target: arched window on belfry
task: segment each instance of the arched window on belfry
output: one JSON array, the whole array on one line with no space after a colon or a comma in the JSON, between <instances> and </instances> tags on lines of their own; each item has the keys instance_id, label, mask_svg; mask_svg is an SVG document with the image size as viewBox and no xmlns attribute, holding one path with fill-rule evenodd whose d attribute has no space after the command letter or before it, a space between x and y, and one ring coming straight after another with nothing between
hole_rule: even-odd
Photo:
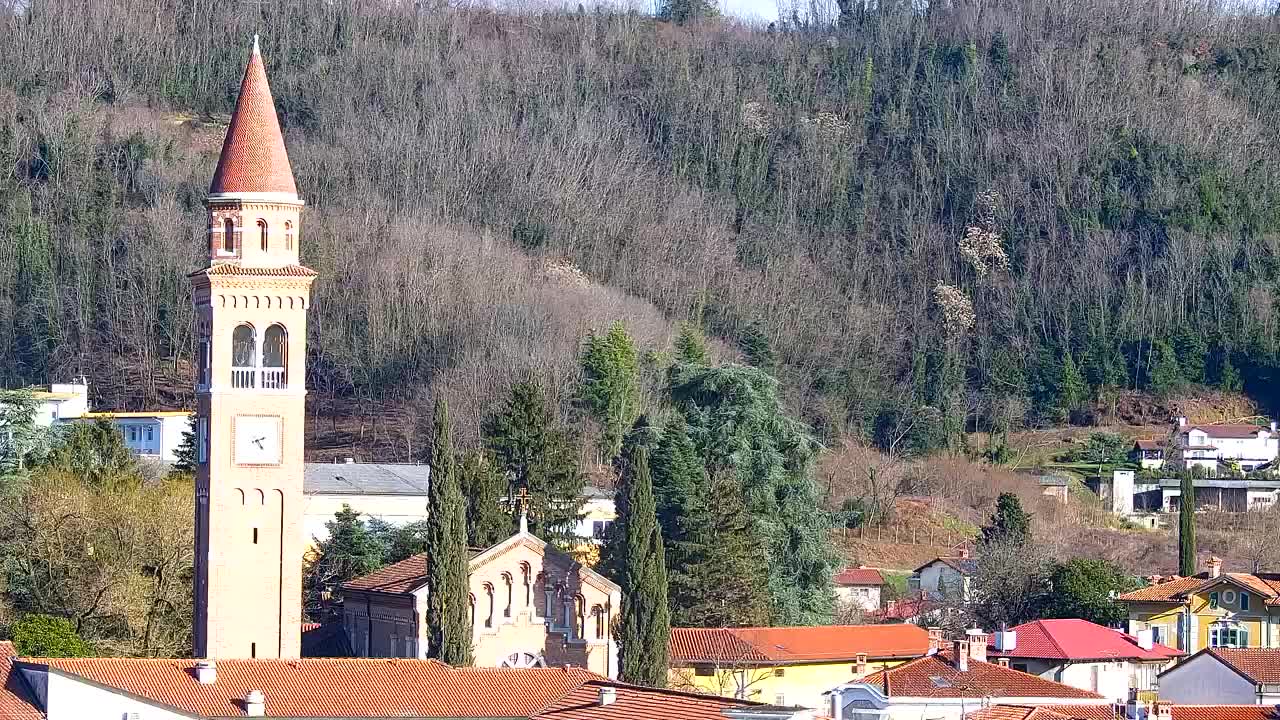
<instances>
[{"instance_id":1,"label":"arched window on belfry","mask_svg":"<svg viewBox=\"0 0 1280 720\"><path fill-rule=\"evenodd\" d=\"M224 253L233 254L236 252L235 236L235 227L233 219L227 218L223 224L223 235L222 250Z\"/></svg>"},{"instance_id":2,"label":"arched window on belfry","mask_svg":"<svg viewBox=\"0 0 1280 720\"><path fill-rule=\"evenodd\" d=\"M252 388L256 385L255 380L257 360L256 330L249 324L241 324L234 329L232 337L232 386L236 388Z\"/></svg>"},{"instance_id":3,"label":"arched window on belfry","mask_svg":"<svg viewBox=\"0 0 1280 720\"><path fill-rule=\"evenodd\" d=\"M260 239L260 249L265 253L268 249L268 226L265 220L259 219L257 223Z\"/></svg>"},{"instance_id":4,"label":"arched window on belfry","mask_svg":"<svg viewBox=\"0 0 1280 720\"><path fill-rule=\"evenodd\" d=\"M264 332L262 354L262 387L268 389L284 389L287 385L287 332L281 324L273 324Z\"/></svg>"},{"instance_id":5,"label":"arched window on belfry","mask_svg":"<svg viewBox=\"0 0 1280 720\"><path fill-rule=\"evenodd\" d=\"M284 226L285 240L285 249L289 251L293 250L293 226L291 221L286 221Z\"/></svg>"},{"instance_id":6,"label":"arched window on belfry","mask_svg":"<svg viewBox=\"0 0 1280 720\"><path fill-rule=\"evenodd\" d=\"M510 573L502 572L502 578L505 589L505 605L503 615L506 619L512 617L513 611L513 600L514 594L513 583L513 579Z\"/></svg>"}]
</instances>

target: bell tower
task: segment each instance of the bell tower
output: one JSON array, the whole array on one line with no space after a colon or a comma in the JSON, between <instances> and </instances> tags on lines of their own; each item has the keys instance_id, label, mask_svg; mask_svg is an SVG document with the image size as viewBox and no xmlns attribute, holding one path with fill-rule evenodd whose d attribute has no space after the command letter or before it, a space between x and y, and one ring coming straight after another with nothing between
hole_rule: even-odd
<instances>
[{"instance_id":1,"label":"bell tower","mask_svg":"<svg viewBox=\"0 0 1280 720\"><path fill-rule=\"evenodd\" d=\"M315 272L299 264L300 218L303 202L298 196L256 37L206 202L208 221L208 267L191 274L197 333L195 656L203 658L295 658L300 656L305 365L306 313Z\"/></svg>"}]
</instances>

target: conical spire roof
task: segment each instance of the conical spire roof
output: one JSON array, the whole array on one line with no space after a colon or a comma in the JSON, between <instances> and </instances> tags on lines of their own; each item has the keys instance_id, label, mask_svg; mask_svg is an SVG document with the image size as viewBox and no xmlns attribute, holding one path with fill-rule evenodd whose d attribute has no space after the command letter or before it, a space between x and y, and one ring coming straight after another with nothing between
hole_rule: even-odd
<instances>
[{"instance_id":1,"label":"conical spire roof","mask_svg":"<svg viewBox=\"0 0 1280 720\"><path fill-rule=\"evenodd\" d=\"M244 75L239 95L224 142L220 158L209 191L211 195L230 193L284 193L296 196L296 187L281 132L264 66L255 36L252 54Z\"/></svg>"}]
</instances>

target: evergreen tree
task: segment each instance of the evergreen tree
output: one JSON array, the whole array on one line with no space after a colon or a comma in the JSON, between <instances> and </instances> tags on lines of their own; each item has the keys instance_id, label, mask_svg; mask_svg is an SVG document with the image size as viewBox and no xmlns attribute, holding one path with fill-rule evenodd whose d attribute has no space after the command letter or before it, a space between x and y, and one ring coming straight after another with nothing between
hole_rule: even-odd
<instances>
[{"instance_id":1,"label":"evergreen tree","mask_svg":"<svg viewBox=\"0 0 1280 720\"><path fill-rule=\"evenodd\" d=\"M770 341L759 322L752 322L742 333L739 338L739 348L743 353L750 364L767 372L771 372L776 364L776 358Z\"/></svg>"},{"instance_id":2,"label":"evergreen tree","mask_svg":"<svg viewBox=\"0 0 1280 720\"><path fill-rule=\"evenodd\" d=\"M175 451L175 461L172 469L179 472L192 472L197 464L196 442L193 417L189 422L187 428L182 432L180 444Z\"/></svg>"},{"instance_id":3,"label":"evergreen tree","mask_svg":"<svg viewBox=\"0 0 1280 720\"><path fill-rule=\"evenodd\" d=\"M699 327L692 323L686 322L681 324L679 333L675 341L676 357L677 364L706 364L708 360L708 352L706 339Z\"/></svg>"},{"instance_id":4,"label":"evergreen tree","mask_svg":"<svg viewBox=\"0 0 1280 720\"><path fill-rule=\"evenodd\" d=\"M1192 328L1189 324L1183 323L1178 328L1174 335L1172 345L1175 357L1181 372L1181 376L1184 381L1197 384L1205 382L1206 357L1208 356L1208 347L1204 337L1199 330Z\"/></svg>"},{"instance_id":5,"label":"evergreen tree","mask_svg":"<svg viewBox=\"0 0 1280 720\"><path fill-rule=\"evenodd\" d=\"M679 518L679 528L670 557L674 558L669 567L669 586L672 624L677 627L734 627L767 625L770 621L770 589L767 582L771 572L760 550L764 546L755 531L755 525L744 501L743 489L733 472L720 472L700 483L707 491L699 496L704 500L690 505L690 513Z\"/></svg>"},{"instance_id":6,"label":"evergreen tree","mask_svg":"<svg viewBox=\"0 0 1280 720\"><path fill-rule=\"evenodd\" d=\"M834 609L834 594L831 584L837 558L831 545L827 515L814 510L821 506L811 472L816 444L800 423L786 415L779 402L777 380L757 368L735 365L721 368L702 365L683 365L672 371L670 389L674 403L683 413L708 473L734 472L752 520L752 532L758 537L763 555L761 566L767 569L771 621L776 624L811 625L829 622ZM728 502L728 498L714 497L714 503Z\"/></svg>"},{"instance_id":7,"label":"evergreen tree","mask_svg":"<svg viewBox=\"0 0 1280 720\"><path fill-rule=\"evenodd\" d=\"M652 456L651 468L658 521L663 533L664 542L672 567L677 564L673 555L673 542L681 540L680 519L698 512L697 508L704 505L708 499L705 468L694 444L687 431L687 426L682 416L676 416L666 424Z\"/></svg>"},{"instance_id":8,"label":"evergreen tree","mask_svg":"<svg viewBox=\"0 0 1280 720\"><path fill-rule=\"evenodd\" d=\"M1168 342L1162 341L1156 341L1152 345L1150 354L1148 376L1148 387L1152 392L1163 395L1173 392L1181 388L1185 380L1175 352Z\"/></svg>"},{"instance_id":9,"label":"evergreen tree","mask_svg":"<svg viewBox=\"0 0 1280 720\"><path fill-rule=\"evenodd\" d=\"M507 482L488 453L478 450L471 450L455 461L455 469L459 474L460 485L465 496L466 518L466 534L468 546L479 548L488 548L509 537L515 531L512 519L503 506L503 496L507 489Z\"/></svg>"},{"instance_id":10,"label":"evergreen tree","mask_svg":"<svg viewBox=\"0 0 1280 720\"><path fill-rule=\"evenodd\" d=\"M656 15L660 19L669 21L682 25L698 20L716 17L719 13L716 4L711 0L663 0Z\"/></svg>"},{"instance_id":11,"label":"evergreen tree","mask_svg":"<svg viewBox=\"0 0 1280 720\"><path fill-rule=\"evenodd\" d=\"M1064 415L1069 423L1072 413L1085 404L1088 390L1084 377L1080 372L1070 352L1063 352L1061 376L1058 386L1058 402L1064 410Z\"/></svg>"},{"instance_id":12,"label":"evergreen tree","mask_svg":"<svg viewBox=\"0 0 1280 720\"><path fill-rule=\"evenodd\" d=\"M1078 618L1106 626L1117 626L1127 619L1127 610L1122 604L1115 601L1114 596L1136 589L1137 585L1134 578L1121 570L1118 566L1105 560L1088 558L1076 558L1066 562L1054 563L1049 578L1051 589L1046 595L1047 603L1041 614L1049 618Z\"/></svg>"},{"instance_id":13,"label":"evergreen tree","mask_svg":"<svg viewBox=\"0 0 1280 720\"><path fill-rule=\"evenodd\" d=\"M530 496L529 519L531 532L565 550L572 544L574 527L579 519L584 481L578 467L577 451L571 434L556 424L540 387L532 382L515 383L505 408L487 419L484 426L485 443L508 480L508 491L512 498L520 488L525 488Z\"/></svg>"},{"instance_id":14,"label":"evergreen tree","mask_svg":"<svg viewBox=\"0 0 1280 720\"><path fill-rule=\"evenodd\" d=\"M333 617L340 616L341 597L340 588L343 583L378 569L385 554L385 548L360 518L360 513L345 504L326 525L330 536L319 543L305 571L304 584L305 604L308 616L317 621L326 615ZM327 593L330 601L323 600Z\"/></svg>"},{"instance_id":15,"label":"evergreen tree","mask_svg":"<svg viewBox=\"0 0 1280 720\"><path fill-rule=\"evenodd\" d=\"M601 446L602 455L609 459L616 457L622 448L624 434L634 421L639 411L638 355L635 343L622 323L614 323L605 335L590 334L585 341L580 361L583 377L579 391L579 402L603 427Z\"/></svg>"},{"instance_id":16,"label":"evergreen tree","mask_svg":"<svg viewBox=\"0 0 1280 720\"><path fill-rule=\"evenodd\" d=\"M466 511L458 474L455 470L447 404L443 396L438 395L435 402L430 484L429 485L426 548L428 651L431 657L453 666L471 665L471 627L469 609L469 569L465 541Z\"/></svg>"},{"instance_id":17,"label":"evergreen tree","mask_svg":"<svg viewBox=\"0 0 1280 720\"><path fill-rule=\"evenodd\" d=\"M982 529L982 540L984 544L997 542L1013 545L1023 545L1031 538L1030 517L1023 509L1017 496L1009 491L999 494L995 511L988 525Z\"/></svg>"},{"instance_id":18,"label":"evergreen tree","mask_svg":"<svg viewBox=\"0 0 1280 720\"><path fill-rule=\"evenodd\" d=\"M75 423L66 434L62 444L55 448L48 461L54 466L88 479L92 484L101 486L136 477L137 460L126 444L120 431L108 420L100 419L90 423Z\"/></svg>"},{"instance_id":19,"label":"evergreen tree","mask_svg":"<svg viewBox=\"0 0 1280 720\"><path fill-rule=\"evenodd\" d=\"M623 461L618 513L623 544L620 560L622 599L618 638L620 679L635 684L658 687L664 687L668 670L668 647L670 631L665 554L656 515L656 509L646 450L640 442L629 446L628 457Z\"/></svg>"},{"instance_id":20,"label":"evergreen tree","mask_svg":"<svg viewBox=\"0 0 1280 720\"><path fill-rule=\"evenodd\" d=\"M1180 507L1179 512L1179 571L1182 576L1189 576L1196 574L1197 570L1197 555L1195 533L1195 492L1192 474L1184 470L1181 479Z\"/></svg>"},{"instance_id":21,"label":"evergreen tree","mask_svg":"<svg viewBox=\"0 0 1280 720\"><path fill-rule=\"evenodd\" d=\"M23 656L49 658L65 658L88 657L92 650L76 631L76 627L69 619L42 614L34 613L23 616L9 628L16 651Z\"/></svg>"}]
</instances>

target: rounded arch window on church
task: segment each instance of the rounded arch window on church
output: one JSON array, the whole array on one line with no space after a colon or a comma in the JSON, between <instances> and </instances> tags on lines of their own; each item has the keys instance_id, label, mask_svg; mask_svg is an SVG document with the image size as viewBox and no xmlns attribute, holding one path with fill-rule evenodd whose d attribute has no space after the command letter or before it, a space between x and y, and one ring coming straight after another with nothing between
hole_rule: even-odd
<instances>
[{"instance_id":1,"label":"rounded arch window on church","mask_svg":"<svg viewBox=\"0 0 1280 720\"><path fill-rule=\"evenodd\" d=\"M235 232L235 225L233 219L227 218L223 223L222 252L233 255L236 251Z\"/></svg>"},{"instance_id":2,"label":"rounded arch window on church","mask_svg":"<svg viewBox=\"0 0 1280 720\"><path fill-rule=\"evenodd\" d=\"M232 340L232 385L236 388L255 388L256 344L256 332L252 325L242 324L233 329Z\"/></svg>"},{"instance_id":3,"label":"rounded arch window on church","mask_svg":"<svg viewBox=\"0 0 1280 720\"><path fill-rule=\"evenodd\" d=\"M283 325L273 324L264 332L262 354L262 386L267 389L284 389L287 385L287 332Z\"/></svg>"},{"instance_id":4,"label":"rounded arch window on church","mask_svg":"<svg viewBox=\"0 0 1280 720\"><path fill-rule=\"evenodd\" d=\"M541 654L537 654L526 652L516 652L510 654L499 663L499 667L504 668L546 668L545 660Z\"/></svg>"},{"instance_id":5,"label":"rounded arch window on church","mask_svg":"<svg viewBox=\"0 0 1280 720\"><path fill-rule=\"evenodd\" d=\"M265 253L268 249L268 225L266 221L262 219L257 220L257 224L260 240L260 249Z\"/></svg>"},{"instance_id":6,"label":"rounded arch window on church","mask_svg":"<svg viewBox=\"0 0 1280 720\"><path fill-rule=\"evenodd\" d=\"M284 225L285 245L285 249L289 251L293 250L294 232L292 221L285 221Z\"/></svg>"}]
</instances>

